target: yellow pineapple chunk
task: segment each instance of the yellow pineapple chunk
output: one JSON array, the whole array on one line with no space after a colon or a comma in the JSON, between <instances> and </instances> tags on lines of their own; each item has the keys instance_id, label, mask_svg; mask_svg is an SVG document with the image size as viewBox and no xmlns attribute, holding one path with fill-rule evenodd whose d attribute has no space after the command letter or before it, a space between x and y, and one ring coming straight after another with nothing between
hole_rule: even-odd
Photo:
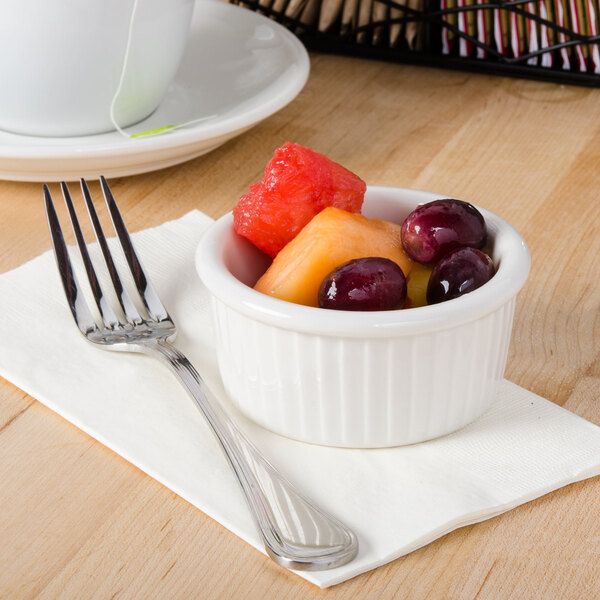
<instances>
[{"instance_id":1,"label":"yellow pineapple chunk","mask_svg":"<svg viewBox=\"0 0 600 600\"><path fill-rule=\"evenodd\" d=\"M429 280L432 270L431 266L413 261L413 267L407 279L407 296L405 308L414 308L427 305L426 294Z\"/></svg>"},{"instance_id":2,"label":"yellow pineapple chunk","mask_svg":"<svg viewBox=\"0 0 600 600\"><path fill-rule=\"evenodd\" d=\"M254 286L256 290L283 300L309 306L318 306L318 290L325 277L336 267L352 259L375 256L387 258L397 263L407 277L410 272L413 263L403 250L401 240L401 225L378 219L370 219L360 214L352 213L333 207L327 207L315 216L277 255L270 266Z\"/></svg>"}]
</instances>

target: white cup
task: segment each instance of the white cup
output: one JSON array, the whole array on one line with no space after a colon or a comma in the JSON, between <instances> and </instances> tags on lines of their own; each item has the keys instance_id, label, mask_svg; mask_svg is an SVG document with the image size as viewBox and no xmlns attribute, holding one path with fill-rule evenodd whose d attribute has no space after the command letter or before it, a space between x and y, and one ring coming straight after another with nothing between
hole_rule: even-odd
<instances>
[{"instance_id":1,"label":"white cup","mask_svg":"<svg viewBox=\"0 0 600 600\"><path fill-rule=\"evenodd\" d=\"M115 129L111 116L111 104L115 98L113 115L119 127L126 127L144 119L158 107L175 75L183 53L193 10L193 0L73 0L1 0L0 5L0 129L16 133L37 136L75 136L95 134ZM123 71L131 25L131 34L125 72Z\"/></svg>"}]
</instances>

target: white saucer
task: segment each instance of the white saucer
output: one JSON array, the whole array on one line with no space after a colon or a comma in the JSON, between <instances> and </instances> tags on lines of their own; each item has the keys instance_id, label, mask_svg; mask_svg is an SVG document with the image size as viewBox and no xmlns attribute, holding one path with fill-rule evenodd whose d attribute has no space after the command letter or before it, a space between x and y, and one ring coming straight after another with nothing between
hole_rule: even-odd
<instances>
[{"instance_id":1,"label":"white saucer","mask_svg":"<svg viewBox=\"0 0 600 600\"><path fill-rule=\"evenodd\" d=\"M103 174L108 177L126 176L151 171L183 162L208 152L250 128L288 104L303 88L309 74L309 59L305 48L292 33L274 21L243 8L212 0L197 0L187 48L180 69L164 101L148 119L128 129L128 133L136 133L201 118L206 120L163 134L129 139L116 132L90 136L62 138L31 137L0 132L0 178L24 181L46 181L71 180Z\"/></svg>"}]
</instances>

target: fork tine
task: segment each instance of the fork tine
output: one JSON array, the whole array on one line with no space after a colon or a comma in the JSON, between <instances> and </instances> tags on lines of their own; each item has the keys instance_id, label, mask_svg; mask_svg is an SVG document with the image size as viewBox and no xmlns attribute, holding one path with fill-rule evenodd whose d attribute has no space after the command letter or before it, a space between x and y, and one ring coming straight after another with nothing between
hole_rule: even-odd
<instances>
[{"instance_id":1,"label":"fork tine","mask_svg":"<svg viewBox=\"0 0 600 600\"><path fill-rule=\"evenodd\" d=\"M101 175L100 180L105 200L110 213L113 224L129 266L136 286L146 309L150 317L156 321L171 320L165 308L161 302L143 268L132 243L130 236L111 191L105 178Z\"/></svg>"},{"instance_id":2,"label":"fork tine","mask_svg":"<svg viewBox=\"0 0 600 600\"><path fill-rule=\"evenodd\" d=\"M92 262L89 256L85 240L82 233L74 206L66 182L61 182L61 188L63 195L69 214L72 226L84 265L92 292L105 326L111 329L119 326L119 321L104 293L98 279Z\"/></svg>"},{"instance_id":3,"label":"fork tine","mask_svg":"<svg viewBox=\"0 0 600 600\"><path fill-rule=\"evenodd\" d=\"M140 324L143 320L132 301L126 289L122 283L117 269L115 265L96 211L94 203L86 181L82 178L80 183L90 219L92 224L107 267L120 305L127 319L130 324Z\"/></svg>"},{"instance_id":4,"label":"fork tine","mask_svg":"<svg viewBox=\"0 0 600 600\"><path fill-rule=\"evenodd\" d=\"M79 329L85 335L97 328L96 324L83 295L74 272L60 224L48 186L44 184L43 188L45 209L56 261L68 304Z\"/></svg>"}]
</instances>

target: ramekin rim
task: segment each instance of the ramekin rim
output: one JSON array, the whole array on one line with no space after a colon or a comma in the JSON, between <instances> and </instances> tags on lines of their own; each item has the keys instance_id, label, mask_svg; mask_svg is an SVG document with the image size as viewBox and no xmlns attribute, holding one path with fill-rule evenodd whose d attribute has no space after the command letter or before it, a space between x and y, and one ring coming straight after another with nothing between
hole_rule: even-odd
<instances>
[{"instance_id":1,"label":"ramekin rim","mask_svg":"<svg viewBox=\"0 0 600 600\"><path fill-rule=\"evenodd\" d=\"M531 265L529 250L524 240L514 227L495 213L476 205L499 240L509 245L512 251L502 256L493 278L483 286L463 296L444 303L416 308L387 311L337 311L299 305L271 297L255 290L238 279L226 268L221 259L221 248L225 235L231 231L232 217L231 211L218 219L203 235L196 250L195 261L197 272L202 282L213 296L233 309L249 317L270 325L302 333L346 337L383 337L415 334L451 328L481 318L498 309L516 296L526 281ZM366 194L387 193L413 193L425 200L446 197L441 194L404 188L380 186L368 186Z\"/></svg>"}]
</instances>

